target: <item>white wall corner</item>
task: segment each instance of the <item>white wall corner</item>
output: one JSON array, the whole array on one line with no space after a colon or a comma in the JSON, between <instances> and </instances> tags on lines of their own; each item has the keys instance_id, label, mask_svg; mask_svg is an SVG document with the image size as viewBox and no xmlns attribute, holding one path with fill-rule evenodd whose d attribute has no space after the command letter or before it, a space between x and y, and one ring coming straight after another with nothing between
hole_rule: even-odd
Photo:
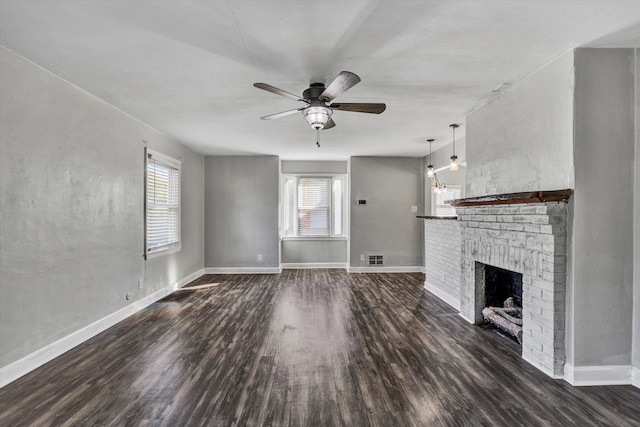
<instances>
[{"instance_id":1,"label":"white wall corner","mask_svg":"<svg viewBox=\"0 0 640 427\"><path fill-rule=\"evenodd\" d=\"M640 368L632 367L632 376L631 383L634 387L639 388L640 388Z\"/></svg>"},{"instance_id":2,"label":"white wall corner","mask_svg":"<svg viewBox=\"0 0 640 427\"><path fill-rule=\"evenodd\" d=\"M632 367L628 365L584 366L574 366L569 363L565 363L564 368L564 380L574 386L591 386L614 385L627 385L632 384Z\"/></svg>"},{"instance_id":3,"label":"white wall corner","mask_svg":"<svg viewBox=\"0 0 640 427\"><path fill-rule=\"evenodd\" d=\"M459 298L453 296L447 293L426 281L424 283L424 289L428 291L444 302L446 303L459 312L460 310L460 302Z\"/></svg>"},{"instance_id":4,"label":"white wall corner","mask_svg":"<svg viewBox=\"0 0 640 427\"><path fill-rule=\"evenodd\" d=\"M554 378L555 379L563 379L564 377L563 375L559 375L554 373L554 370L546 366L542 363L539 361L530 358L525 354L523 354L522 357L523 360L535 367L550 377ZM566 373L566 369L565 367L565 371Z\"/></svg>"},{"instance_id":5,"label":"white wall corner","mask_svg":"<svg viewBox=\"0 0 640 427\"><path fill-rule=\"evenodd\" d=\"M0 388L14 381L104 331L130 316L170 294L180 287L198 278L204 274L204 269L200 269L177 282L166 286L84 327L6 366L0 368Z\"/></svg>"},{"instance_id":6,"label":"white wall corner","mask_svg":"<svg viewBox=\"0 0 640 427\"><path fill-rule=\"evenodd\" d=\"M176 283L175 289L177 289L182 287L190 283L205 274L205 270L206 269L202 268L185 277Z\"/></svg>"},{"instance_id":7,"label":"white wall corner","mask_svg":"<svg viewBox=\"0 0 640 427\"><path fill-rule=\"evenodd\" d=\"M461 312L459 312L458 315L466 321L471 324L475 324L475 323L474 319L468 317Z\"/></svg>"}]
</instances>

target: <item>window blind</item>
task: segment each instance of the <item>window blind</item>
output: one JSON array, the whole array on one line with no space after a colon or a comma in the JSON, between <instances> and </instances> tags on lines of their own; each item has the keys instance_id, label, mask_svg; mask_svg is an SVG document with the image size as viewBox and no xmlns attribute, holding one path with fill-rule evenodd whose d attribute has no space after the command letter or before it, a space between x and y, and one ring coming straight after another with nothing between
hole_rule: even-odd
<instances>
[{"instance_id":1,"label":"window blind","mask_svg":"<svg viewBox=\"0 0 640 427\"><path fill-rule=\"evenodd\" d=\"M300 178L298 184L298 236L330 236L331 228L330 217L330 198L331 178Z\"/></svg>"},{"instance_id":2,"label":"window blind","mask_svg":"<svg viewBox=\"0 0 640 427\"><path fill-rule=\"evenodd\" d=\"M180 245L180 161L152 152L148 152L147 157L146 208L146 245L147 253L162 251Z\"/></svg>"}]
</instances>

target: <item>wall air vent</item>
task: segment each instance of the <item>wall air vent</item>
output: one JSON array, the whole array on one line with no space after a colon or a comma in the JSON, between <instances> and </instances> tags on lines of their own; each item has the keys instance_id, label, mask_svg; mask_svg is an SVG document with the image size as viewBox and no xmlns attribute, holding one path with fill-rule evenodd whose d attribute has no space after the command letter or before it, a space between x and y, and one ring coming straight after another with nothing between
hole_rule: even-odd
<instances>
[{"instance_id":1,"label":"wall air vent","mask_svg":"<svg viewBox=\"0 0 640 427\"><path fill-rule=\"evenodd\" d=\"M383 266L384 264L384 258L383 254L368 254L368 265L371 266Z\"/></svg>"}]
</instances>

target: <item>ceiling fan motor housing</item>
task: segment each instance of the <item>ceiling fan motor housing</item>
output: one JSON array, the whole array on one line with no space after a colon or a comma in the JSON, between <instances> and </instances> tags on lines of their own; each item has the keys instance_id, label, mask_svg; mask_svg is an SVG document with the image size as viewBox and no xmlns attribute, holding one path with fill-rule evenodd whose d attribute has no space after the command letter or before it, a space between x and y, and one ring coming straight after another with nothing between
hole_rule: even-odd
<instances>
[{"instance_id":1,"label":"ceiling fan motor housing","mask_svg":"<svg viewBox=\"0 0 640 427\"><path fill-rule=\"evenodd\" d=\"M309 88L304 91L303 94L303 98L310 101L317 100L318 100L319 96L326 90L325 85L322 83L312 83Z\"/></svg>"}]
</instances>

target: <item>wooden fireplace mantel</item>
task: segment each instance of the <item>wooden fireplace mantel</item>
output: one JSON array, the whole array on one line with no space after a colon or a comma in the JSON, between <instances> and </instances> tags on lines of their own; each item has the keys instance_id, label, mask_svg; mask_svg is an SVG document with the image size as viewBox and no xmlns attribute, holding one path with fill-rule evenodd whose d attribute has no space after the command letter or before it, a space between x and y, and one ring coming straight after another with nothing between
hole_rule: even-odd
<instances>
[{"instance_id":1,"label":"wooden fireplace mantel","mask_svg":"<svg viewBox=\"0 0 640 427\"><path fill-rule=\"evenodd\" d=\"M533 203L556 202L564 202L568 200L572 193L572 189L563 189L565 190L539 191L501 194L450 200L444 202L456 207L474 206L487 205L510 204L524 204Z\"/></svg>"}]
</instances>

